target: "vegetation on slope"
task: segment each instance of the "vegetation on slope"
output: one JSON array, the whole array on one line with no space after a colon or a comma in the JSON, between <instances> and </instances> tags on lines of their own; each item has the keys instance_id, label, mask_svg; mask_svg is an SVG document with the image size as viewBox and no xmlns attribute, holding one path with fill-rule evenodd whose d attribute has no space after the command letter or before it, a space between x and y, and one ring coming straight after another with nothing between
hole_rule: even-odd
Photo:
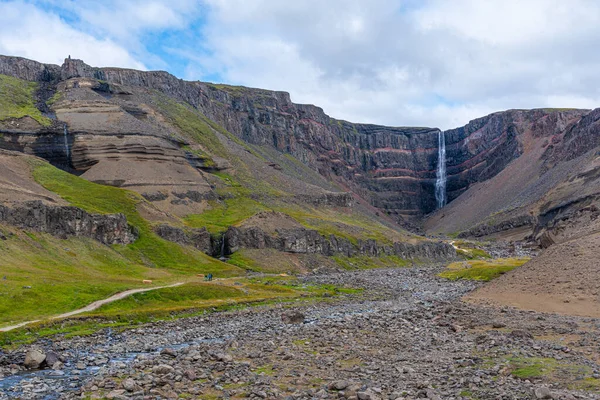
<instances>
[{"instance_id":1,"label":"vegetation on slope","mask_svg":"<svg viewBox=\"0 0 600 400\"><path fill-rule=\"evenodd\" d=\"M275 285L265 285L252 283L244 279L233 280L229 279L224 281L202 282L193 282L177 287L160 289L153 291L135 294L124 299L108 304L93 312L92 315L110 316L117 314L121 315L134 312L135 314L142 313L161 314L190 309L202 310L229 304L257 302L276 298L281 299L299 296L301 292Z\"/></svg>"},{"instance_id":2,"label":"vegetation on slope","mask_svg":"<svg viewBox=\"0 0 600 400\"><path fill-rule=\"evenodd\" d=\"M73 205L94 213L122 213L126 215L130 224L136 227L140 235L137 241L129 245L105 246L91 239L81 238L58 239L49 235L36 233L25 233L15 229L3 228L8 239L0 242L0 251L2 258L0 265L0 324L24 321L58 314L75 309L129 288L141 286L144 279L153 280L154 285L187 280L194 275L211 273L215 276L238 276L246 272L242 269L214 259L191 247L184 247L161 239L152 230L152 226L137 212L137 205L145 200L137 194L118 188L96 184L57 169L47 163L32 158L32 172L36 181L46 188L58 194Z\"/></svg>"},{"instance_id":3,"label":"vegetation on slope","mask_svg":"<svg viewBox=\"0 0 600 400\"><path fill-rule=\"evenodd\" d=\"M170 271L147 267L131 261L109 247L91 239L79 238L59 239L46 234L20 232L15 229L2 228L7 240L0 240L0 253L2 257L0 264L0 326L9 322L19 322L62 313L82 307L96 300L108 297L115 293L135 287L142 286L142 280L147 279L153 280L155 284L165 284L181 278L173 275Z\"/></svg>"},{"instance_id":4,"label":"vegetation on slope","mask_svg":"<svg viewBox=\"0 0 600 400\"><path fill-rule=\"evenodd\" d=\"M242 272L234 267L216 260L193 248L186 248L160 238L153 232L149 223L137 212L137 204L145 201L139 194L122 189L93 183L55 168L46 163L34 161L33 175L36 181L49 190L58 194L73 205L93 213L123 213L127 218L129 223L137 228L139 232L139 239L132 244L125 246L112 246L115 250L127 258L140 264L155 267L164 268L185 273L212 273L217 276L227 276L238 275Z\"/></svg>"},{"instance_id":5,"label":"vegetation on slope","mask_svg":"<svg viewBox=\"0 0 600 400\"><path fill-rule=\"evenodd\" d=\"M11 118L21 118L27 116L31 117L39 123L48 127L51 123L50 119L43 116L39 109L36 108L34 100L34 94L37 88L37 83L33 82L29 82L4 75L0 75L0 120L5 120Z\"/></svg>"},{"instance_id":6,"label":"vegetation on slope","mask_svg":"<svg viewBox=\"0 0 600 400\"><path fill-rule=\"evenodd\" d=\"M489 281L524 264L531 259L527 257L522 258L507 258L484 260L472 260L468 261L451 263L446 270L440 273L439 276L452 280L465 279L483 281Z\"/></svg>"},{"instance_id":7,"label":"vegetation on slope","mask_svg":"<svg viewBox=\"0 0 600 400\"><path fill-rule=\"evenodd\" d=\"M480 248L474 243L469 241L463 240L456 240L451 242L455 248L458 255L470 260L475 259L484 259L491 258L490 254L484 250Z\"/></svg>"}]
</instances>

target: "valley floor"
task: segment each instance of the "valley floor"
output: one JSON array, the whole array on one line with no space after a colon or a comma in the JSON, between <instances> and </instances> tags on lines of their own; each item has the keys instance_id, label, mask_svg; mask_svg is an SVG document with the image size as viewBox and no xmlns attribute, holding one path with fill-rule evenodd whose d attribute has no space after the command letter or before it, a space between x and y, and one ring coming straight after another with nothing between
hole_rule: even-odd
<instances>
[{"instance_id":1,"label":"valley floor","mask_svg":"<svg viewBox=\"0 0 600 400\"><path fill-rule=\"evenodd\" d=\"M441 267L367 270L300 278L308 282L365 288L361 294L343 295L324 302L282 306L255 307L151 324L118 333L107 330L88 336L36 343L46 351L52 350L66 359L63 369L32 372L19 371L26 347L0 355L0 399L154 398L255 398L442 399L600 399L600 320L482 306L462 302L460 298L482 284L469 281L450 281L438 277ZM305 314L305 323L285 324L280 316L295 311Z\"/></svg>"}]
</instances>

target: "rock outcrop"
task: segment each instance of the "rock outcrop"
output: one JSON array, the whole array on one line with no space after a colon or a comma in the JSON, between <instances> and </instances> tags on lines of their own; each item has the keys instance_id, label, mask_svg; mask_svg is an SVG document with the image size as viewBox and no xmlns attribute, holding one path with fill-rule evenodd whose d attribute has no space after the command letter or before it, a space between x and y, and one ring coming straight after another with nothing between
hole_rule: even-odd
<instances>
[{"instance_id":1,"label":"rock outcrop","mask_svg":"<svg viewBox=\"0 0 600 400\"><path fill-rule=\"evenodd\" d=\"M320 107L293 103L288 93L243 87L184 81L162 71L147 72L116 68L97 68L89 66L80 60L66 59L62 66L46 65L14 57L0 57L0 72L28 80L59 82L67 81L69 85L90 85L108 95L127 96L128 88L143 88L161 92L175 99L187 102L213 121L247 143L272 147L283 153L288 153L328 178L338 182L388 214L406 217L422 216L436 209L434 185L438 160L438 128L392 127L352 123L331 118ZM474 184L495 176L524 151L523 134L532 131L534 136L547 138L551 143L558 134L570 144L555 152L550 145L547 156L548 160L579 154L597 144L596 121L600 113L587 110L561 110L540 109L499 112L472 121L463 127L445 131L448 200L452 201ZM118 153L118 157L127 157L128 144L131 138L122 146L116 143L114 149L103 146L75 146L72 161L76 168L84 168L107 151ZM136 157L144 157L149 154L181 161L173 144L162 143L171 139L167 135L160 138L153 149L141 144L150 150L137 152ZM132 106L124 103L120 107L134 120L147 119L147 112L137 107L131 114L126 110ZM39 137L39 149L47 147L44 143L55 139ZM577 122L584 135L570 132ZM41 150L33 153L45 157L53 157ZM59 119L72 115L67 109ZM72 119L69 124L77 125L77 118Z\"/></svg>"},{"instance_id":2,"label":"rock outcrop","mask_svg":"<svg viewBox=\"0 0 600 400\"><path fill-rule=\"evenodd\" d=\"M126 217L122 214L109 214L105 215L88 213L80 208L67 206L53 206L47 205L40 201L31 201L11 208L0 204L0 222L9 225L27 230L47 233L60 238L66 238L72 236L89 237L106 244L130 244L136 240L137 235L133 227L128 225Z\"/></svg>"},{"instance_id":3,"label":"rock outcrop","mask_svg":"<svg viewBox=\"0 0 600 400\"><path fill-rule=\"evenodd\" d=\"M374 256L396 255L404 259L441 260L453 259L457 256L454 247L446 243L424 240L414 244L401 242L389 243L382 243L372 239L352 241L348 239L334 235L324 236L317 231L301 227L293 228L277 228L272 232L268 232L257 226L239 227L232 226L221 236L211 236L205 228L187 230L163 224L156 227L155 231L161 238L180 244L193 246L209 255L217 257L224 255L229 255L241 249L263 249L267 248L289 253L310 254L318 254L327 256L340 255L351 257L359 255Z\"/></svg>"},{"instance_id":4,"label":"rock outcrop","mask_svg":"<svg viewBox=\"0 0 600 400\"><path fill-rule=\"evenodd\" d=\"M405 259L422 259L435 260L450 259L456 257L456 250L448 243L429 241L422 241L415 244L400 242L385 244L372 239L352 241L335 235L325 236L314 230L301 228L291 229L277 229L275 234L270 234L257 227L240 228L236 227L230 227L225 234L225 244L226 254L230 254L242 248L260 249L269 248L284 252L307 254L319 254L327 256L342 255L350 257L358 255L376 256L395 255Z\"/></svg>"},{"instance_id":5,"label":"rock outcrop","mask_svg":"<svg viewBox=\"0 0 600 400\"><path fill-rule=\"evenodd\" d=\"M486 223L480 224L466 231L462 232L458 235L459 238L480 237L491 235L495 233L507 231L509 230L526 226L533 228L537 223L537 218L530 215L522 215L504 220L494 224L488 224Z\"/></svg>"},{"instance_id":6,"label":"rock outcrop","mask_svg":"<svg viewBox=\"0 0 600 400\"><path fill-rule=\"evenodd\" d=\"M161 224L155 228L155 232L162 238L169 241L184 245L191 245L209 255L213 255L215 246L210 234L205 228L197 229L191 229L187 231L165 224Z\"/></svg>"}]
</instances>

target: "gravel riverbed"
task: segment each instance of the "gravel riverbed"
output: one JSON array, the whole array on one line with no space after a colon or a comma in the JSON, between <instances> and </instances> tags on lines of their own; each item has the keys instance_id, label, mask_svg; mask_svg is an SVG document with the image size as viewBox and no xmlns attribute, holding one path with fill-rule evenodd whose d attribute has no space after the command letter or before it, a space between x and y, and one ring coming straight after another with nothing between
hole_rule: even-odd
<instances>
[{"instance_id":1,"label":"gravel riverbed","mask_svg":"<svg viewBox=\"0 0 600 400\"><path fill-rule=\"evenodd\" d=\"M600 320L465 304L459 298L482 284L465 281L448 281L437 277L440 267L368 270L304 277L303 281L364 288L364 293L332 298L325 302L278 306L264 306L150 324L118 333L105 330L90 336L41 342L34 345L46 353L54 352L63 360L52 369L28 371L22 367L25 354L32 346L0 354L0 399L175 399L181 398L356 399L599 399L599 388Z\"/></svg>"}]
</instances>

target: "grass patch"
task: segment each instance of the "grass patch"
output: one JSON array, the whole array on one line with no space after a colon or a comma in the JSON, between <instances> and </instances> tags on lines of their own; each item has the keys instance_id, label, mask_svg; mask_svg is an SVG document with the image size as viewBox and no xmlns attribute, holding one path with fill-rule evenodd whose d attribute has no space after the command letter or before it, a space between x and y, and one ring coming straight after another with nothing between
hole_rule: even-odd
<instances>
[{"instance_id":1,"label":"grass patch","mask_svg":"<svg viewBox=\"0 0 600 400\"><path fill-rule=\"evenodd\" d=\"M253 372L259 375L267 375L269 376L274 374L274 369L272 365L268 364L267 365L261 366L256 368Z\"/></svg>"},{"instance_id":2,"label":"grass patch","mask_svg":"<svg viewBox=\"0 0 600 400\"><path fill-rule=\"evenodd\" d=\"M329 284L311 284L299 282L295 277L289 276L270 276L266 277L251 278L250 281L257 284L270 286L272 288L279 288L279 290L293 290L319 297L330 297L342 294L355 294L362 293L364 289L341 287Z\"/></svg>"},{"instance_id":3,"label":"grass patch","mask_svg":"<svg viewBox=\"0 0 600 400\"><path fill-rule=\"evenodd\" d=\"M511 358L510 361L511 374L517 378L524 379L539 378L550 374L556 370L558 363L555 359L549 358Z\"/></svg>"},{"instance_id":4,"label":"grass patch","mask_svg":"<svg viewBox=\"0 0 600 400\"><path fill-rule=\"evenodd\" d=\"M51 98L46 101L46 104L50 107L51 107L55 104L63 99L63 93L59 91L56 91Z\"/></svg>"},{"instance_id":5,"label":"grass patch","mask_svg":"<svg viewBox=\"0 0 600 400\"><path fill-rule=\"evenodd\" d=\"M360 290L336 287L331 285L304 285L292 282L292 277L268 277L263 280L259 279L244 279L228 280L209 283L199 282L192 282L176 287L135 294L127 298L108 304L92 312L68 319L36 323L0 335L0 345L6 348L13 348L45 338L61 335L65 336L88 335L107 328L121 330L160 320L186 318L202 315L213 312L241 309L251 306L264 306L301 301L305 302L320 301L337 294L361 292Z\"/></svg>"},{"instance_id":6,"label":"grass patch","mask_svg":"<svg viewBox=\"0 0 600 400\"><path fill-rule=\"evenodd\" d=\"M241 249L229 256L227 262L249 271L279 274L284 273L292 275L306 273L307 271L306 265L323 264L329 265L335 263L326 256L309 255L305 254L292 254L272 249ZM306 261L309 256L311 259Z\"/></svg>"},{"instance_id":7,"label":"grass patch","mask_svg":"<svg viewBox=\"0 0 600 400\"><path fill-rule=\"evenodd\" d=\"M529 357L507 357L508 365L511 375L520 379L533 381L538 380L552 382L560 382L569 388L591 391L598 391L600 388L599 380L592 377L592 369L588 366L570 363L562 360L557 360L553 358Z\"/></svg>"},{"instance_id":8,"label":"grass patch","mask_svg":"<svg viewBox=\"0 0 600 400\"><path fill-rule=\"evenodd\" d=\"M57 169L46 163L36 159L30 161L35 180L46 188L56 193L73 205L94 213L123 213L139 232L139 239L132 244L107 246L88 238L71 238L64 240L48 235L4 228L5 234L10 233L7 240L0 242L0 324L5 325L56 315L82 307L94 301L108 297L118 292L143 285L142 280L149 279L158 285L189 280L191 275L211 273L216 277L223 277L244 275L245 271L233 265L216 260L191 247L187 247L163 240L154 233L151 226L137 211L138 204L145 201L141 196L123 189L96 184ZM185 303L182 297L178 302Z\"/></svg>"},{"instance_id":9,"label":"grass patch","mask_svg":"<svg viewBox=\"0 0 600 400\"><path fill-rule=\"evenodd\" d=\"M0 75L0 120L5 120L11 118L21 118L27 116L31 117L43 126L47 126L51 125L51 120L43 116L41 112L35 105L34 94L38 87L37 83L25 81L20 79L4 75Z\"/></svg>"},{"instance_id":10,"label":"grass patch","mask_svg":"<svg viewBox=\"0 0 600 400\"><path fill-rule=\"evenodd\" d=\"M192 282L181 286L161 289L149 292L138 293L121 300L103 306L90 314L100 316L125 315L129 314L134 320L138 317L132 314L145 313L154 315L187 309L206 309L224 304L247 303L279 298L300 296L300 292L285 288L264 286L255 284L244 279L236 280L237 285L230 281L223 281L216 283Z\"/></svg>"},{"instance_id":11,"label":"grass patch","mask_svg":"<svg viewBox=\"0 0 600 400\"><path fill-rule=\"evenodd\" d=\"M526 257L524 258L509 258L489 260L473 260L461 262L456 262L448 265L447 269L439 274L440 277L446 278L452 280L465 279L483 281L489 281L526 263L530 258Z\"/></svg>"},{"instance_id":12,"label":"grass patch","mask_svg":"<svg viewBox=\"0 0 600 400\"><path fill-rule=\"evenodd\" d=\"M469 260L476 259L483 259L492 258L490 254L484 250L479 248L473 243L467 241L461 240L456 240L451 243L456 247L457 254Z\"/></svg>"},{"instance_id":13,"label":"grass patch","mask_svg":"<svg viewBox=\"0 0 600 400\"><path fill-rule=\"evenodd\" d=\"M308 229L312 229L317 231L324 236L334 235L348 240L352 243L356 245L359 239L364 240L370 239L375 240L381 243L390 245L395 241L414 241L418 240L416 236L408 234L407 232L394 230L371 218L357 212L352 209L337 209L333 207L311 208L286 204L284 205L275 205L273 209L289 215L301 224Z\"/></svg>"},{"instance_id":14,"label":"grass patch","mask_svg":"<svg viewBox=\"0 0 600 400\"><path fill-rule=\"evenodd\" d=\"M223 157L227 157L228 153L224 146L211 128L207 118L198 111L189 105L178 102L164 95L157 95L157 104L162 114L186 136L202 146L206 152Z\"/></svg>"},{"instance_id":15,"label":"grass patch","mask_svg":"<svg viewBox=\"0 0 600 400\"><path fill-rule=\"evenodd\" d=\"M227 261L229 263L243 269L256 272L262 272L263 270L262 266L256 261L250 257L245 254L245 249L236 252L230 255Z\"/></svg>"},{"instance_id":16,"label":"grass patch","mask_svg":"<svg viewBox=\"0 0 600 400\"><path fill-rule=\"evenodd\" d=\"M206 227L209 232L218 234L225 232L231 225L236 225L259 212L269 210L266 206L248 197L235 197L221 201L214 201L210 202L212 208L200 214L192 214L185 217L184 220L187 225L195 228Z\"/></svg>"}]
</instances>

